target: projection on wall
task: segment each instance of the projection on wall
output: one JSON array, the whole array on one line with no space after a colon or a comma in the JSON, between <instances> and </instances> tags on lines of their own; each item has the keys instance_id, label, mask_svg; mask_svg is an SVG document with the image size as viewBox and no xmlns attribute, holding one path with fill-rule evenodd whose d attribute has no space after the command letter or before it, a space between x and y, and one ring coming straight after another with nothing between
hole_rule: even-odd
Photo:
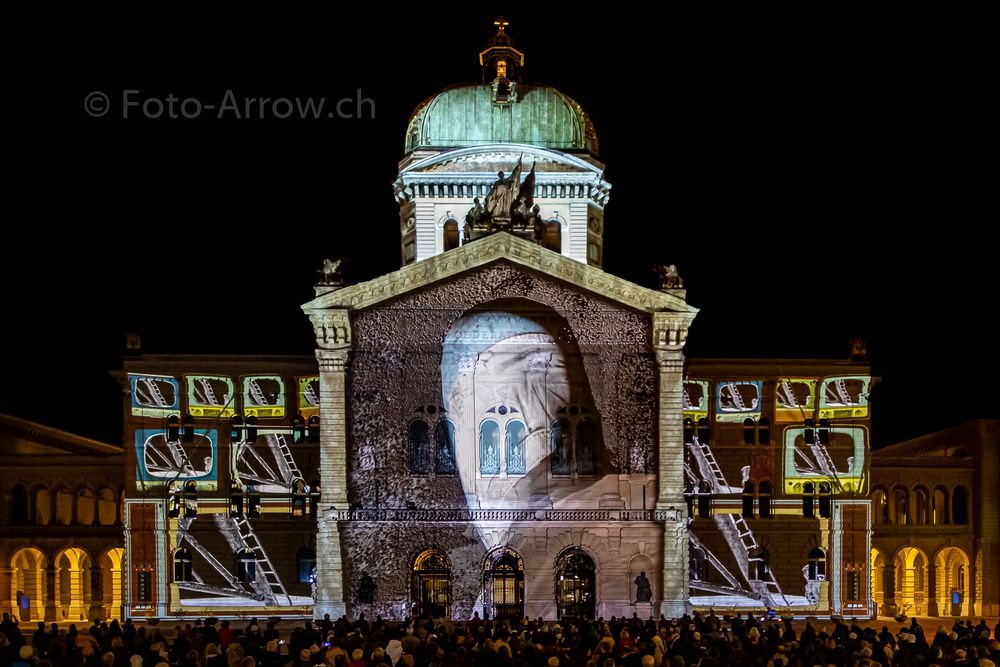
<instances>
[{"instance_id":1,"label":"projection on wall","mask_svg":"<svg viewBox=\"0 0 1000 667\"><path fill-rule=\"evenodd\" d=\"M289 553L286 534L275 535L261 528L267 519L234 512L228 504L199 503L196 516L179 516L168 531L171 581L177 587L178 595L171 598L170 611L244 613L249 608L297 608L296 613L307 612L315 600L310 593L311 583L297 581L297 566L301 565L302 555L300 550L298 562ZM265 502L260 509L261 513L287 513L287 505L282 507L270 506Z\"/></svg>"},{"instance_id":2,"label":"projection on wall","mask_svg":"<svg viewBox=\"0 0 1000 667\"><path fill-rule=\"evenodd\" d=\"M312 416L318 416L320 411L320 381L318 376L296 377L297 389L297 400L298 410L302 417L307 420Z\"/></svg>"},{"instance_id":3,"label":"projection on wall","mask_svg":"<svg viewBox=\"0 0 1000 667\"><path fill-rule=\"evenodd\" d=\"M820 389L820 405L819 418L824 419L855 418L863 418L868 416L868 396L870 389L871 378L867 376L844 376L825 378Z\"/></svg>"},{"instance_id":4,"label":"projection on wall","mask_svg":"<svg viewBox=\"0 0 1000 667\"><path fill-rule=\"evenodd\" d=\"M236 414L234 385L232 379L224 376L190 375L186 377L188 392L188 412L195 417L222 417L227 418Z\"/></svg>"},{"instance_id":5,"label":"projection on wall","mask_svg":"<svg viewBox=\"0 0 1000 667\"><path fill-rule=\"evenodd\" d=\"M683 384L684 392L684 402L683 413L685 418L691 418L696 424L700 418L707 418L709 407L709 382L702 380L685 380Z\"/></svg>"},{"instance_id":6,"label":"projection on wall","mask_svg":"<svg viewBox=\"0 0 1000 667\"><path fill-rule=\"evenodd\" d=\"M797 422L802 422L807 418L812 418L815 410L816 379L796 378L783 378L778 380L775 389L775 421L784 422L792 421Z\"/></svg>"},{"instance_id":7,"label":"projection on wall","mask_svg":"<svg viewBox=\"0 0 1000 667\"><path fill-rule=\"evenodd\" d=\"M270 417L283 417L285 413L285 396L283 379L279 376L245 376L243 380L243 412L245 416Z\"/></svg>"},{"instance_id":8,"label":"projection on wall","mask_svg":"<svg viewBox=\"0 0 1000 667\"><path fill-rule=\"evenodd\" d=\"M257 491L265 493L289 493L297 479L307 484L318 475L318 471L307 471L308 476L302 473L303 465L296 453L305 451L301 447L295 448L291 446L291 436L284 432L274 429L260 428L255 443L244 441L232 444L230 448L230 468L233 481L240 486L253 486Z\"/></svg>"},{"instance_id":9,"label":"projection on wall","mask_svg":"<svg viewBox=\"0 0 1000 667\"><path fill-rule=\"evenodd\" d=\"M720 381L716 386L716 420L720 422L742 422L748 418L759 420L761 412L762 381L752 381L740 380L738 381Z\"/></svg>"},{"instance_id":10,"label":"projection on wall","mask_svg":"<svg viewBox=\"0 0 1000 667\"><path fill-rule=\"evenodd\" d=\"M865 445L867 434L865 427L836 425L826 429L821 428L787 427L784 432L783 456L784 464L784 491L789 494L801 494L803 490L802 483L811 482L815 485L821 482L828 482L835 493L848 493L861 492L865 466Z\"/></svg>"},{"instance_id":11,"label":"projection on wall","mask_svg":"<svg viewBox=\"0 0 1000 667\"><path fill-rule=\"evenodd\" d=\"M218 432L214 429L205 430L201 429L195 430L193 442L168 442L166 432L162 429L141 429L135 431L134 437L138 467L136 479L142 482L179 482L196 481L201 488L214 489L217 478L217 454Z\"/></svg>"},{"instance_id":12,"label":"projection on wall","mask_svg":"<svg viewBox=\"0 0 1000 667\"><path fill-rule=\"evenodd\" d=\"M157 376L129 374L129 381L131 392L131 409L132 415L142 417L160 417L178 414L180 409L180 386L178 380L169 376Z\"/></svg>"},{"instance_id":13,"label":"projection on wall","mask_svg":"<svg viewBox=\"0 0 1000 667\"><path fill-rule=\"evenodd\" d=\"M599 416L595 408L579 351L569 338L564 320L549 312L487 310L467 313L455 323L445 339L441 368L442 393L449 423L453 426L458 471L467 501L482 508L550 507L558 500L586 499L596 491L590 483L580 485L579 480L607 473Z\"/></svg>"}]
</instances>

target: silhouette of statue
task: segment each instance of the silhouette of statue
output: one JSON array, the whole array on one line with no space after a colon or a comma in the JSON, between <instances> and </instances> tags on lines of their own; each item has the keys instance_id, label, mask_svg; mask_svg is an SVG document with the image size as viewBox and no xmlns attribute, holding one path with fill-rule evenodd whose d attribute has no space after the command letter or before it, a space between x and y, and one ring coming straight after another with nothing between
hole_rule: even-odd
<instances>
[{"instance_id":1,"label":"silhouette of statue","mask_svg":"<svg viewBox=\"0 0 1000 667\"><path fill-rule=\"evenodd\" d=\"M636 593L636 602L649 602L652 597L651 585L643 570L635 579L634 582L637 588Z\"/></svg>"},{"instance_id":2,"label":"silhouette of statue","mask_svg":"<svg viewBox=\"0 0 1000 667\"><path fill-rule=\"evenodd\" d=\"M365 572L361 577L358 585L357 594L357 600L362 603L370 604L374 603L376 591L376 584L372 577Z\"/></svg>"}]
</instances>

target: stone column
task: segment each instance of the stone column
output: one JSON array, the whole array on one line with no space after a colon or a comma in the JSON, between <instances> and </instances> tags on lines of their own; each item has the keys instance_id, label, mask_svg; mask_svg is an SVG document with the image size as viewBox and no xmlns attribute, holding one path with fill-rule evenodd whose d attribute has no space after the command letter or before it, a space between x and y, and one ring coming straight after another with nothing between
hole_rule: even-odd
<instances>
[{"instance_id":1,"label":"stone column","mask_svg":"<svg viewBox=\"0 0 1000 667\"><path fill-rule=\"evenodd\" d=\"M321 618L327 613L334 619L346 614L346 596L338 519L340 510L349 510L347 491L347 453L346 374L352 341L349 317L346 309L328 309L309 313L316 335L319 348L316 353L320 372L320 476L322 491L317 521L316 602L314 606L314 616Z\"/></svg>"},{"instance_id":2,"label":"stone column","mask_svg":"<svg viewBox=\"0 0 1000 667\"><path fill-rule=\"evenodd\" d=\"M90 604L87 615L88 619L93 620L95 619L104 620L107 616L104 609L104 596L102 570L99 566L90 567Z\"/></svg>"},{"instance_id":3,"label":"stone column","mask_svg":"<svg viewBox=\"0 0 1000 667\"><path fill-rule=\"evenodd\" d=\"M927 573L927 615L933 617L941 616L939 607L938 594L937 567L932 563L927 565L926 571Z\"/></svg>"},{"instance_id":4,"label":"stone column","mask_svg":"<svg viewBox=\"0 0 1000 667\"><path fill-rule=\"evenodd\" d=\"M895 597L896 589L896 577L894 565L887 565L883 567L883 597L882 614L888 616L894 616L898 610Z\"/></svg>"},{"instance_id":5,"label":"stone column","mask_svg":"<svg viewBox=\"0 0 1000 667\"><path fill-rule=\"evenodd\" d=\"M683 393L683 347L693 314L666 312L653 313L653 347L659 372L658 403L658 469L657 518L664 521L664 533L660 613L668 617L680 617L689 610L688 527L684 496Z\"/></svg>"},{"instance_id":6,"label":"stone column","mask_svg":"<svg viewBox=\"0 0 1000 667\"><path fill-rule=\"evenodd\" d=\"M13 581L14 569L0 567L0 613L6 612L11 614L12 617L17 618L19 617L17 606L16 592L13 587Z\"/></svg>"},{"instance_id":7,"label":"stone column","mask_svg":"<svg viewBox=\"0 0 1000 667\"><path fill-rule=\"evenodd\" d=\"M54 567L49 567L45 569L46 590L45 591L45 621L50 622L61 620L59 611L60 607L58 599L58 593L56 584L58 576L58 568Z\"/></svg>"},{"instance_id":8,"label":"stone column","mask_svg":"<svg viewBox=\"0 0 1000 667\"><path fill-rule=\"evenodd\" d=\"M982 564L982 572L975 575L981 579L981 600L976 600L981 604L976 613L983 616L995 617L1000 615L1000 575L996 574L996 568L987 564L1000 562L1000 464L995 449L990 449L987 443L999 441L998 427L995 422L980 421L978 426L981 445L976 460L977 475L970 500L973 511L973 519L978 537L975 552L969 554L970 562Z\"/></svg>"}]
</instances>

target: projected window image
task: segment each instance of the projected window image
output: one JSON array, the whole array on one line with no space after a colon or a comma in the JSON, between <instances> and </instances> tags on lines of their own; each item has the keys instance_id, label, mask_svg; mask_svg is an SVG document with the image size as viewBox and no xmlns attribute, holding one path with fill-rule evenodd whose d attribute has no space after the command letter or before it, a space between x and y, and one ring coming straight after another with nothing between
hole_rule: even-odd
<instances>
[{"instance_id":1,"label":"projected window image","mask_svg":"<svg viewBox=\"0 0 1000 667\"><path fill-rule=\"evenodd\" d=\"M819 417L833 419L867 417L868 413L868 395L871 378L867 376L846 376L840 377L827 378L823 381L820 391L820 406Z\"/></svg>"},{"instance_id":2,"label":"projected window image","mask_svg":"<svg viewBox=\"0 0 1000 667\"><path fill-rule=\"evenodd\" d=\"M696 421L700 418L707 417L708 412L709 394L709 386L707 381L697 380L688 380L683 382L684 396L683 412L685 417L689 417Z\"/></svg>"},{"instance_id":3,"label":"projected window image","mask_svg":"<svg viewBox=\"0 0 1000 667\"><path fill-rule=\"evenodd\" d=\"M722 422L741 422L747 418L759 419L761 412L762 381L729 381L718 383L716 389L716 420Z\"/></svg>"},{"instance_id":4,"label":"projected window image","mask_svg":"<svg viewBox=\"0 0 1000 667\"><path fill-rule=\"evenodd\" d=\"M263 417L280 417L285 415L285 405L284 382L280 376L250 376L243 378L243 410L245 415Z\"/></svg>"},{"instance_id":5,"label":"projected window image","mask_svg":"<svg viewBox=\"0 0 1000 667\"><path fill-rule=\"evenodd\" d=\"M231 378L220 376L187 376L188 398L189 411L192 416L199 417L230 417L236 414L234 386Z\"/></svg>"},{"instance_id":6,"label":"projected window image","mask_svg":"<svg viewBox=\"0 0 1000 667\"><path fill-rule=\"evenodd\" d=\"M131 405L132 414L136 416L166 416L179 413L180 397L179 383L175 378L167 376L153 376L135 375L129 374L129 380L132 400Z\"/></svg>"},{"instance_id":7,"label":"projected window image","mask_svg":"<svg viewBox=\"0 0 1000 667\"><path fill-rule=\"evenodd\" d=\"M783 378L778 381L775 388L775 420L780 421L802 421L806 418L812 417L815 409L815 397L817 380L813 379L789 378Z\"/></svg>"}]
</instances>

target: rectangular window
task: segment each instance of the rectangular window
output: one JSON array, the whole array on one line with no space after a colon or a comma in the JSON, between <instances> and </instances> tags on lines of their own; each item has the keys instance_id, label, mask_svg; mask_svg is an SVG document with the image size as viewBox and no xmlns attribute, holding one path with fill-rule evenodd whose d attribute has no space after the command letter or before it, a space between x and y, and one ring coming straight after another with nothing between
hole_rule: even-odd
<instances>
[{"instance_id":1,"label":"rectangular window","mask_svg":"<svg viewBox=\"0 0 1000 667\"><path fill-rule=\"evenodd\" d=\"M861 573L856 570L851 570L847 572L846 583L846 595L848 601L859 601L861 598Z\"/></svg>"}]
</instances>

